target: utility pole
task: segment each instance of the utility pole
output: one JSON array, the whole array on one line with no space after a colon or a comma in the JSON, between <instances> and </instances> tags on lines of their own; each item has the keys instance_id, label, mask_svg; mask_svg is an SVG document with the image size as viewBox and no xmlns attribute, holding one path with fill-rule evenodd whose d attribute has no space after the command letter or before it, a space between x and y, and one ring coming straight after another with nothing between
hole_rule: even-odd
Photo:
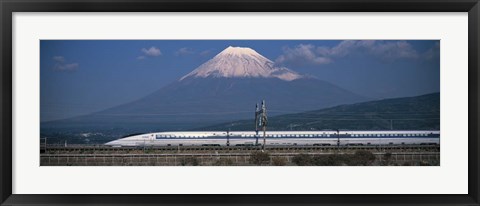
<instances>
[{"instance_id":1,"label":"utility pole","mask_svg":"<svg viewBox=\"0 0 480 206\"><path fill-rule=\"evenodd\" d=\"M390 130L393 130L393 119L390 119Z\"/></svg>"}]
</instances>

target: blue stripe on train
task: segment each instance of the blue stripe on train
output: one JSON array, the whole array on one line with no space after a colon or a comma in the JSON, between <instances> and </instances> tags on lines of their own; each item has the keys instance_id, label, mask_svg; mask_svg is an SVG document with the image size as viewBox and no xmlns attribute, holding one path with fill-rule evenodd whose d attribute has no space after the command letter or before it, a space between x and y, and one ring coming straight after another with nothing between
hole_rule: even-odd
<instances>
[{"instance_id":1,"label":"blue stripe on train","mask_svg":"<svg viewBox=\"0 0 480 206\"><path fill-rule=\"evenodd\" d=\"M287 139L322 139L351 138L375 139L392 138L438 138L441 136L434 134L433 135L423 136L363 136L353 137L349 135L340 135L340 138L335 135L330 135L330 137L312 136L314 137L268 137L268 136L265 138L274 139L278 138ZM156 137L156 139L227 139L227 138L227 136L210 136L208 137L168 137L170 138L164 137ZM228 138L231 139L256 139L256 137L249 137L233 136L229 136ZM264 138L261 135L257 137L260 138Z\"/></svg>"}]
</instances>

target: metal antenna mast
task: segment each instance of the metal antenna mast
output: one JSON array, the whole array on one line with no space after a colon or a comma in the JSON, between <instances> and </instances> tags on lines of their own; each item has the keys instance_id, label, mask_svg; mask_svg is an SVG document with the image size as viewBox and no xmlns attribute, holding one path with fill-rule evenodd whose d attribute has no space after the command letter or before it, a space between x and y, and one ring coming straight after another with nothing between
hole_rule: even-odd
<instances>
[{"instance_id":1,"label":"metal antenna mast","mask_svg":"<svg viewBox=\"0 0 480 206\"><path fill-rule=\"evenodd\" d=\"M263 131L263 140L262 151L266 150L265 149L266 141L266 134L267 118L266 107L265 100L263 100L261 106L261 108L258 107L258 103L256 104L255 115L255 119L256 145L258 145L258 131L259 127L261 127Z\"/></svg>"},{"instance_id":2,"label":"metal antenna mast","mask_svg":"<svg viewBox=\"0 0 480 206\"><path fill-rule=\"evenodd\" d=\"M261 113L260 120L260 126L262 126L263 134L263 142L262 151L264 151L266 146L266 128L268 120L267 119L266 107L265 100L263 100L262 103Z\"/></svg>"},{"instance_id":3,"label":"metal antenna mast","mask_svg":"<svg viewBox=\"0 0 480 206\"><path fill-rule=\"evenodd\" d=\"M259 117L260 111L258 107L258 103L256 104L255 113L255 132L256 142L255 144L257 147L258 143L258 133Z\"/></svg>"}]
</instances>

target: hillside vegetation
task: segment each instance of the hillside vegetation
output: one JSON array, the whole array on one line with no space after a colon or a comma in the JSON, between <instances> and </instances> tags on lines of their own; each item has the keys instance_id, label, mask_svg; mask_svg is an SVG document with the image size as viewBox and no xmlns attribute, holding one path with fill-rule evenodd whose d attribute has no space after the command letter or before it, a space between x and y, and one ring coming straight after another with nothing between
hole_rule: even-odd
<instances>
[{"instance_id":1,"label":"hillside vegetation","mask_svg":"<svg viewBox=\"0 0 480 206\"><path fill-rule=\"evenodd\" d=\"M335 129L345 130L440 130L440 96L439 92L420 96L379 100L347 105L343 105L319 110L269 117L268 130L337 130ZM201 128L198 130L230 130L234 131L243 130L254 130L254 123L253 119L237 121Z\"/></svg>"}]
</instances>

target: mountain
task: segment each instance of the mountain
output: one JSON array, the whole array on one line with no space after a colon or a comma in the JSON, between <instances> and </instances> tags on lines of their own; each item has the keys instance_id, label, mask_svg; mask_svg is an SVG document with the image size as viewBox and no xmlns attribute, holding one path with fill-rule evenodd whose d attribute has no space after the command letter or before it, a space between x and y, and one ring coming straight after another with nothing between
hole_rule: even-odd
<instances>
[{"instance_id":1,"label":"mountain","mask_svg":"<svg viewBox=\"0 0 480 206\"><path fill-rule=\"evenodd\" d=\"M337 86L310 76L300 74L287 68L275 66L273 62L250 48L229 47L188 74L153 93L138 100L88 115L57 121L42 123L42 128L67 127L122 127L130 128L141 127L147 130L182 130L251 117L256 103L265 99L271 115L283 114L324 108L342 104L346 104L364 101L367 99Z\"/></svg>"},{"instance_id":2,"label":"mountain","mask_svg":"<svg viewBox=\"0 0 480 206\"><path fill-rule=\"evenodd\" d=\"M440 130L440 93L433 93L426 95L411 97L389 99L337 106L330 108L293 114L282 115L269 118L268 125L268 130L334 130L338 129L345 130L387 130L391 129L398 130ZM202 128L193 130L254 130L253 120L249 119L248 120L236 121Z\"/></svg>"}]
</instances>

